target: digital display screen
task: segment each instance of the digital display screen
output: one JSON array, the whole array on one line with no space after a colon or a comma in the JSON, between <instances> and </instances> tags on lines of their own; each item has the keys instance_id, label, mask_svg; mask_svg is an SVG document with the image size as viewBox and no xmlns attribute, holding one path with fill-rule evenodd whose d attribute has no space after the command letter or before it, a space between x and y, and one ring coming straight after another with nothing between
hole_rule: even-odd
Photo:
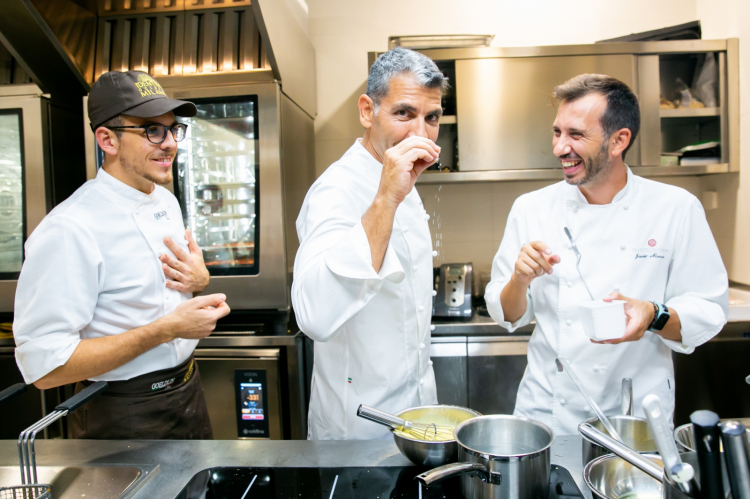
<instances>
[{"instance_id":1,"label":"digital display screen","mask_svg":"<svg viewBox=\"0 0 750 499\"><path fill-rule=\"evenodd\" d=\"M465 270L461 267L449 267L448 271L448 275L463 275L464 271Z\"/></svg>"},{"instance_id":2,"label":"digital display screen","mask_svg":"<svg viewBox=\"0 0 750 499\"><path fill-rule=\"evenodd\" d=\"M268 389L267 382L267 374L265 370L259 369L248 370L236 369L235 374L235 394L236 400L237 434L239 438L270 438L268 415L268 402L266 394Z\"/></svg>"},{"instance_id":3,"label":"digital display screen","mask_svg":"<svg viewBox=\"0 0 750 499\"><path fill-rule=\"evenodd\" d=\"M262 385L259 383L240 383L242 404L241 411L241 416L243 420L264 420L263 397Z\"/></svg>"}]
</instances>

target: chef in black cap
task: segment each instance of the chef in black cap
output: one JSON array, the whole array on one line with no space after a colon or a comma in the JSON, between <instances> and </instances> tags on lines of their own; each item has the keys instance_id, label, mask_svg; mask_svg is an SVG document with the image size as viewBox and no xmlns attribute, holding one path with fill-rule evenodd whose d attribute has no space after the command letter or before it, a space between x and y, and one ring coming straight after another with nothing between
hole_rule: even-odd
<instances>
[{"instance_id":1,"label":"chef in black cap","mask_svg":"<svg viewBox=\"0 0 750 499\"><path fill-rule=\"evenodd\" d=\"M104 73L91 88L88 103L89 117L98 145L104 154L104 162L95 179L88 182L48 214L27 240L25 260L19 280L15 301L14 332L17 362L26 382L45 389L76 382L76 393L94 381L108 380L109 390L71 415L69 422L72 437L99 439L211 439L212 431L193 351L199 340L209 335L219 319L230 312L223 294L193 297L205 289L209 276L199 247L184 226L180 207L174 195L162 186L172 182L172 165L179 141L185 137L187 125L177 121L175 116L192 117L198 111L193 103L168 98L157 81L142 71Z\"/></svg>"}]
</instances>

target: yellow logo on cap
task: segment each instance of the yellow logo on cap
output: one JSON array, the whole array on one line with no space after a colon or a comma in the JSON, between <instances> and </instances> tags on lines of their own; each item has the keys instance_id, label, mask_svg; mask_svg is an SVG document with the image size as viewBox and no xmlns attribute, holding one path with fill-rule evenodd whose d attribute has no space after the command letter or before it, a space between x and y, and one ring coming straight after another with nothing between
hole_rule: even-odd
<instances>
[{"instance_id":1,"label":"yellow logo on cap","mask_svg":"<svg viewBox=\"0 0 750 499\"><path fill-rule=\"evenodd\" d=\"M135 86L139 90L141 97L153 96L158 94L166 96L165 92L159 83L155 81L152 77L146 74L139 74Z\"/></svg>"}]
</instances>

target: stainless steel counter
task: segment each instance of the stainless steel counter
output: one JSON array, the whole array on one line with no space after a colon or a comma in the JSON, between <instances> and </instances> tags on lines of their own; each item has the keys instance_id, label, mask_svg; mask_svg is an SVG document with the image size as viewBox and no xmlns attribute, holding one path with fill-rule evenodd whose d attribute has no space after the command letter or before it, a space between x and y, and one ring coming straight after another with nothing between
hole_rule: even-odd
<instances>
[{"instance_id":1,"label":"stainless steel counter","mask_svg":"<svg viewBox=\"0 0 750 499\"><path fill-rule=\"evenodd\" d=\"M407 466L411 463L400 454L394 442L390 439L369 441L120 441L58 440L38 441L36 445L37 459L40 466L105 465L158 465L159 469L131 496L136 499L154 498L167 499L175 497L194 474L207 468L222 466L284 467L367 467ZM581 441L579 436L558 436L552 447L552 463L566 468L576 480L586 499L591 499L591 494L582 482ZM2 440L0 444L0 467L17 465L16 441Z\"/></svg>"}]
</instances>

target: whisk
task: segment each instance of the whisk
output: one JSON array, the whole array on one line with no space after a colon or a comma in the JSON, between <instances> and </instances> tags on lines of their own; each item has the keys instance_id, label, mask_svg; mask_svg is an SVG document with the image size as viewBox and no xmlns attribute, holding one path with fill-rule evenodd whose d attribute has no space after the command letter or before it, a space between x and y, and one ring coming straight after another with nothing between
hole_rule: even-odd
<instances>
[{"instance_id":1,"label":"whisk","mask_svg":"<svg viewBox=\"0 0 750 499\"><path fill-rule=\"evenodd\" d=\"M356 412L358 416L383 425L388 427L392 430L402 432L419 440L432 441L450 441L454 440L453 431L455 427L443 425L416 423L402 419L398 417L361 404Z\"/></svg>"}]
</instances>

